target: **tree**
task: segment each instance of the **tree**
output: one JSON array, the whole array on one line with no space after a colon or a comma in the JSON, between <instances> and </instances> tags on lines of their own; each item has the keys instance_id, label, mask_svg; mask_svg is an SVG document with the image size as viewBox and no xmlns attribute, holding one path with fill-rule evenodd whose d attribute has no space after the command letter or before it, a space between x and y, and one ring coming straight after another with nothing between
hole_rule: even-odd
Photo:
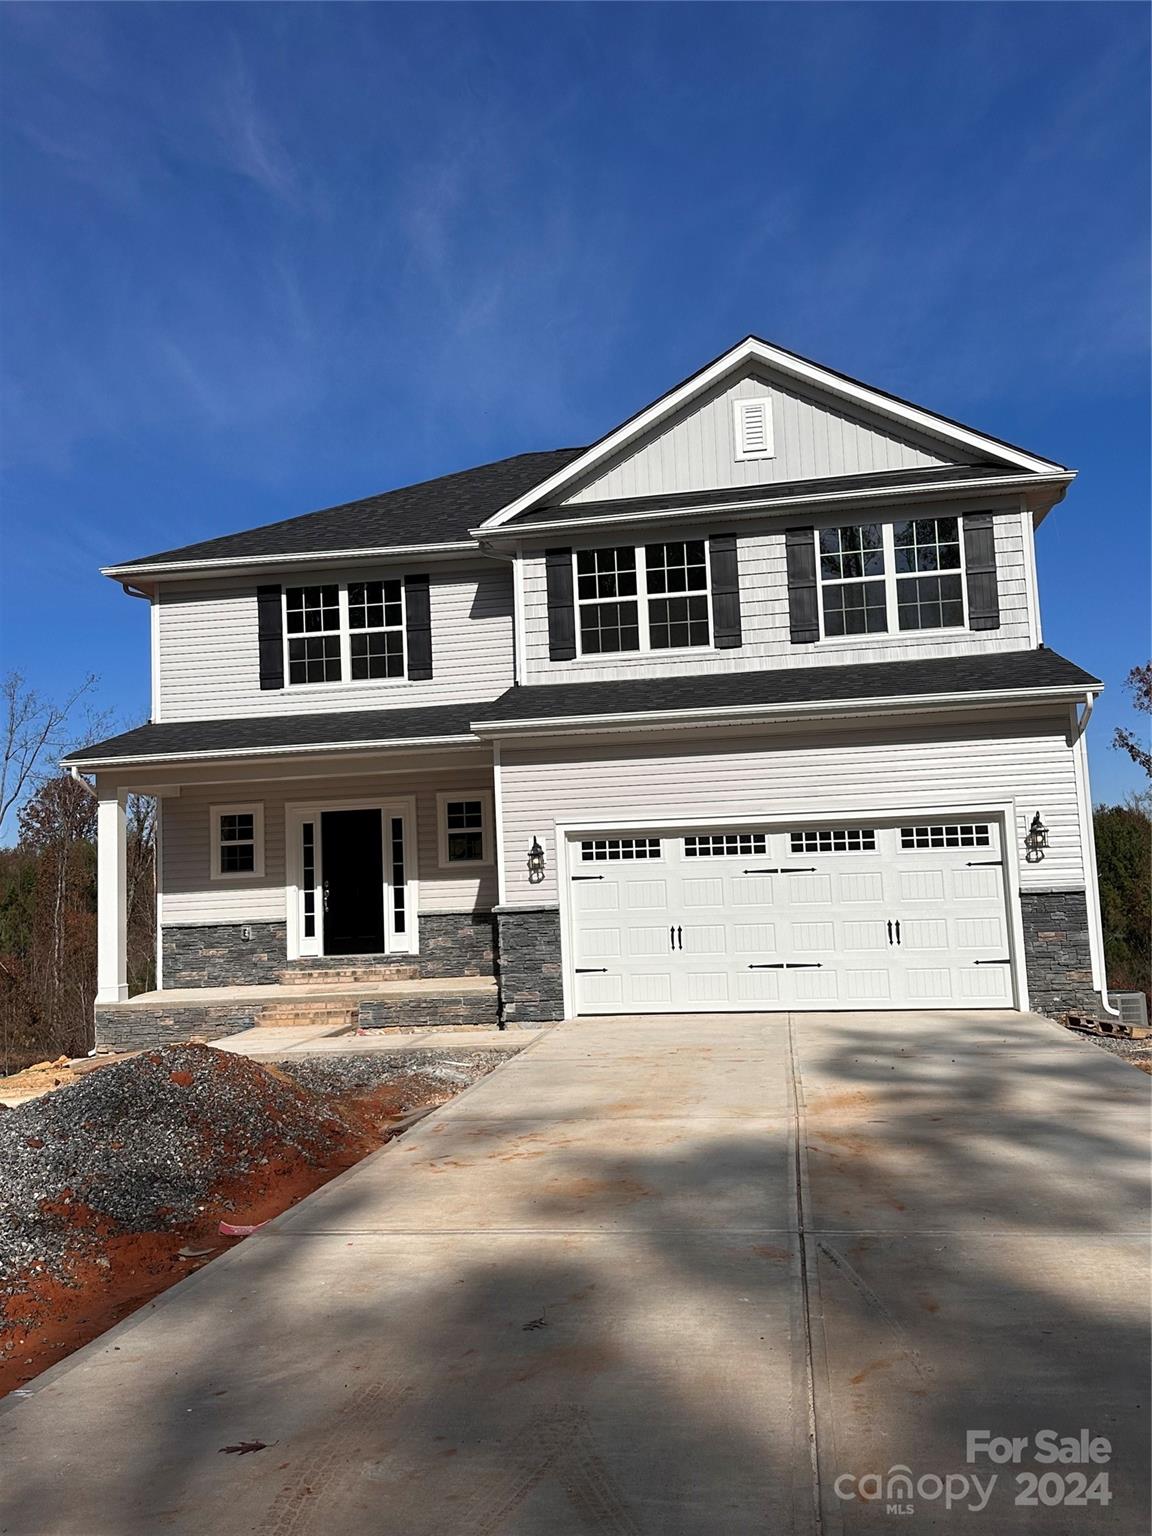
<instances>
[{"instance_id":1,"label":"tree","mask_svg":"<svg viewBox=\"0 0 1152 1536\"><path fill-rule=\"evenodd\" d=\"M1149 815L1151 795L1132 796L1124 805L1096 807L1094 819L1106 965L1110 989L1148 992L1152 983L1152 960L1149 935L1152 928L1152 898L1150 894L1149 869L1152 864L1152 819Z\"/></svg>"},{"instance_id":2,"label":"tree","mask_svg":"<svg viewBox=\"0 0 1152 1536\"><path fill-rule=\"evenodd\" d=\"M95 678L90 675L61 703L54 703L28 687L21 673L10 672L0 686L0 825L35 783L46 761L60 752L65 742L64 728L77 703L94 688Z\"/></svg>"},{"instance_id":3,"label":"tree","mask_svg":"<svg viewBox=\"0 0 1152 1536\"><path fill-rule=\"evenodd\" d=\"M1152 661L1145 665L1133 667L1128 675L1124 686L1131 694L1134 707L1144 715L1152 715ZM1112 746L1125 752L1152 778L1152 753L1147 746L1147 732L1142 740L1126 728L1118 727L1114 733Z\"/></svg>"}]
</instances>

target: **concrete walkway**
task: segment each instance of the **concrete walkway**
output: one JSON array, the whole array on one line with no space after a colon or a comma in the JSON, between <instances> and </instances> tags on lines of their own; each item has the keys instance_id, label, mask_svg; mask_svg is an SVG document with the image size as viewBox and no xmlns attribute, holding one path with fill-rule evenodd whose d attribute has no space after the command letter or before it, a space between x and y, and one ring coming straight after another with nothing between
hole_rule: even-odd
<instances>
[{"instance_id":1,"label":"concrete walkway","mask_svg":"<svg viewBox=\"0 0 1152 1536\"><path fill-rule=\"evenodd\" d=\"M583 1536L836 1536L840 1532L1126 1533L1145 1529L1148 1079L1048 1022L1015 1014L655 1017L571 1022L551 1031L444 1109L34 1384L0 1413L4 1536ZM1017 1507L1015 1474L1035 1466L965 1466L967 1429L1019 1436L1084 1429L1109 1441L1110 1505ZM982 1514L945 1501L930 1479L909 1517L854 1497L858 1479L900 1463L918 1478L999 1474ZM267 1443L253 1454L223 1453L246 1440Z\"/></svg>"}]
</instances>

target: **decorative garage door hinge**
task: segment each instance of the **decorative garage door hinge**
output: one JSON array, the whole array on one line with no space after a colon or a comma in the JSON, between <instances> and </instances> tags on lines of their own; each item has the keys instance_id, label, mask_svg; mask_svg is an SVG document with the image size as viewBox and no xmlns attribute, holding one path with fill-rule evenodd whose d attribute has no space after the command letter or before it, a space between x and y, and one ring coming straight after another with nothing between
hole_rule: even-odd
<instances>
[{"instance_id":1,"label":"decorative garage door hinge","mask_svg":"<svg viewBox=\"0 0 1152 1536\"><path fill-rule=\"evenodd\" d=\"M978 965L1007 965L1011 964L1011 959L987 959L977 960L972 963Z\"/></svg>"},{"instance_id":2,"label":"decorative garage door hinge","mask_svg":"<svg viewBox=\"0 0 1152 1536\"><path fill-rule=\"evenodd\" d=\"M748 969L787 969L810 968L822 968L822 962L778 962L775 963L749 964Z\"/></svg>"},{"instance_id":3,"label":"decorative garage door hinge","mask_svg":"<svg viewBox=\"0 0 1152 1536\"><path fill-rule=\"evenodd\" d=\"M608 968L604 967L595 968L581 967L575 967L575 974L607 974Z\"/></svg>"},{"instance_id":4,"label":"decorative garage door hinge","mask_svg":"<svg viewBox=\"0 0 1152 1536\"><path fill-rule=\"evenodd\" d=\"M596 874L594 875L574 875L571 877L573 881L597 881L605 879L602 874Z\"/></svg>"}]
</instances>

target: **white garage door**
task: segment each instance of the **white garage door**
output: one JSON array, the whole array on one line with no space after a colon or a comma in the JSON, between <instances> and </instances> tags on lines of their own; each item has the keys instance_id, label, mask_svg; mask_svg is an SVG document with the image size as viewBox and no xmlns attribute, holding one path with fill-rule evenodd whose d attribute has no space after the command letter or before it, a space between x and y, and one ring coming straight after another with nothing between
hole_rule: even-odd
<instances>
[{"instance_id":1,"label":"white garage door","mask_svg":"<svg viewBox=\"0 0 1152 1536\"><path fill-rule=\"evenodd\" d=\"M1014 998L999 825L990 821L921 821L890 825L867 823L765 830L702 830L684 834L581 835L570 846L576 1012L583 1013L745 1010L804 1010L948 1007L1012 1007Z\"/></svg>"}]
</instances>

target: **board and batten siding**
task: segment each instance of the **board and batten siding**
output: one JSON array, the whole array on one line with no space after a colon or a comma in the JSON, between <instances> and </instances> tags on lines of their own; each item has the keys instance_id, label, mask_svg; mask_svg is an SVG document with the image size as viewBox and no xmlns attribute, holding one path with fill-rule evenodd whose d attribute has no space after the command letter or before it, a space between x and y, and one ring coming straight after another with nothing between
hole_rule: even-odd
<instances>
[{"instance_id":1,"label":"board and batten siding","mask_svg":"<svg viewBox=\"0 0 1152 1536\"><path fill-rule=\"evenodd\" d=\"M355 579L397 578L416 571L429 572L434 674L429 681L380 680L300 685L265 691L260 689L256 579L162 586L158 608L156 717L166 721L345 711L408 704L430 705L493 699L513 683L513 594L510 567L483 559L471 564L446 570L435 565L310 571L272 578L287 586Z\"/></svg>"},{"instance_id":2,"label":"board and batten siding","mask_svg":"<svg viewBox=\"0 0 1152 1536\"><path fill-rule=\"evenodd\" d=\"M740 736L681 730L641 745L614 740L587 746L556 739L533 748L501 748L501 783L508 905L556 905L556 825L645 829L703 819L717 831L754 817L810 826L809 818L843 810L846 821L897 810L986 804L1015 801L1017 825L1008 842L1018 853L1021 889L1083 888L1085 881L1084 851L1081 846L1074 753L1067 740L1068 717L1035 713L1026 718L865 728L788 731L783 726ZM1050 848L1043 863L1026 864L1022 840L1036 810L1050 828ZM545 879L535 886L528 882L524 855L532 836L540 837L546 852Z\"/></svg>"},{"instance_id":3,"label":"board and batten siding","mask_svg":"<svg viewBox=\"0 0 1152 1536\"><path fill-rule=\"evenodd\" d=\"M1029 553L1024 542L1033 535L1016 505L994 519L1001 626L989 631L925 631L864 635L795 646L790 642L784 523L737 523L742 646L722 651L701 647L669 655L639 651L553 662L549 657L545 554L537 549L523 554L524 633L523 680L527 683L601 681L616 678L733 672L802 666L843 665L859 660L888 661L1026 649L1033 645ZM667 535L613 532L582 536L572 541L575 548L641 543L646 539L705 537L705 529L669 528ZM818 527L846 522L847 514L789 518ZM940 515L956 515L962 507L943 503ZM864 521L866 514L854 513L851 520ZM986 502L969 510L988 510Z\"/></svg>"},{"instance_id":4,"label":"board and batten siding","mask_svg":"<svg viewBox=\"0 0 1152 1536\"><path fill-rule=\"evenodd\" d=\"M859 411L846 412L827 396L771 381L754 374L717 386L594 473L563 499L568 504L691 491L766 485L795 480L967 463L970 457L911 431L895 435L890 424ZM737 460L733 431L733 403L738 399L771 398L775 455L770 459Z\"/></svg>"},{"instance_id":5,"label":"board and batten siding","mask_svg":"<svg viewBox=\"0 0 1152 1536\"><path fill-rule=\"evenodd\" d=\"M288 804L330 804L338 810L341 801L381 801L416 797L417 849L419 890L418 912L487 912L496 902L495 865L467 872L438 869L437 793L492 788L491 767L487 765L467 771L427 769L417 775L393 774L336 779L246 782L233 788L222 784L185 787L179 797L159 800L163 826L161 909L163 925L283 921L286 916L286 811ZM211 806L257 803L264 805L265 874L259 879L219 880L211 879Z\"/></svg>"}]
</instances>

